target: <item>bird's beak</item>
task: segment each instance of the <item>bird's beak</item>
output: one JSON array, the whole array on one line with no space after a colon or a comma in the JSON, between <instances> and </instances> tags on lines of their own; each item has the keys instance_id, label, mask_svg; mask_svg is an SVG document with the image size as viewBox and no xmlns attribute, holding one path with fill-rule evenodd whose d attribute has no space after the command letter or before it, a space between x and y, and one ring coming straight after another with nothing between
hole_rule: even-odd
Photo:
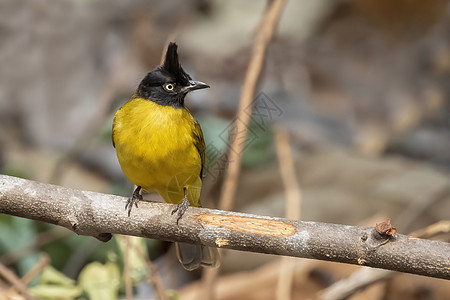
<instances>
[{"instance_id":1,"label":"bird's beak","mask_svg":"<svg viewBox=\"0 0 450 300\"><path fill-rule=\"evenodd\" d=\"M189 86L183 87L183 92L187 93L191 91L200 89L209 88L210 86L205 83L198 81L192 81L191 79Z\"/></svg>"}]
</instances>

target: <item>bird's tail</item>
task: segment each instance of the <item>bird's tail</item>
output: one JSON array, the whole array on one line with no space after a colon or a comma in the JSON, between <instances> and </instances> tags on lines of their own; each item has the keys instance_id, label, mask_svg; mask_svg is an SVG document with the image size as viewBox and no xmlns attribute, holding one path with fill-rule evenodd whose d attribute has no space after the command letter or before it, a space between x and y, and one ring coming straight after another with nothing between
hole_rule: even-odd
<instances>
[{"instance_id":1,"label":"bird's tail","mask_svg":"<svg viewBox=\"0 0 450 300\"><path fill-rule=\"evenodd\" d=\"M189 271L195 270L201 266L210 267L218 267L220 264L220 256L217 248L194 244L182 243L175 243L176 248L176 252L178 259L184 268Z\"/></svg>"}]
</instances>

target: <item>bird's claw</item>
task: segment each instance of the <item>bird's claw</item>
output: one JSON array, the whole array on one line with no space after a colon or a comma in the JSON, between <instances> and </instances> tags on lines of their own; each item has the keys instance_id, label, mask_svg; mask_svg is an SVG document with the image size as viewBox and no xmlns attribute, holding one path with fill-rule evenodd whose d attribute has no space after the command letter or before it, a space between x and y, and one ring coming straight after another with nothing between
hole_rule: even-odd
<instances>
[{"instance_id":1,"label":"bird's claw","mask_svg":"<svg viewBox=\"0 0 450 300\"><path fill-rule=\"evenodd\" d=\"M171 213L172 215L178 211L177 216L177 226L179 223L179 219L180 221L182 217L188 208L189 206L189 202L186 195L185 196L180 204L179 204L173 209Z\"/></svg>"},{"instance_id":2,"label":"bird's claw","mask_svg":"<svg viewBox=\"0 0 450 300\"><path fill-rule=\"evenodd\" d=\"M128 210L128 217L130 216L131 210L134 204L137 209L138 207L138 202L143 199L142 195L140 193L141 188L139 185L134 191L131 197L130 198L129 197L125 206L125 210Z\"/></svg>"}]
</instances>

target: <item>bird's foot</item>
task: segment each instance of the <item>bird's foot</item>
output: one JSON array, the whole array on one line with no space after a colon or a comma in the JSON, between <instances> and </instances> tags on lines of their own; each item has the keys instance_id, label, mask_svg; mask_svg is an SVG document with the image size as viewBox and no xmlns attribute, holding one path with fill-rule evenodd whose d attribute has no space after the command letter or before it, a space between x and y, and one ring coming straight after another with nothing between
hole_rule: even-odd
<instances>
[{"instance_id":1,"label":"bird's foot","mask_svg":"<svg viewBox=\"0 0 450 300\"><path fill-rule=\"evenodd\" d=\"M185 190L185 196L180 204L177 205L172 211L172 215L178 211L177 216L177 226L179 223L179 219L180 221L182 217L188 208L190 204L189 205L189 201L187 198L186 188Z\"/></svg>"},{"instance_id":2,"label":"bird's foot","mask_svg":"<svg viewBox=\"0 0 450 300\"><path fill-rule=\"evenodd\" d=\"M130 216L131 210L134 204L137 209L138 207L138 202L143 199L142 195L140 194L141 188L141 186L137 186L132 195L127 201L125 208L127 211L128 209L128 217Z\"/></svg>"}]
</instances>

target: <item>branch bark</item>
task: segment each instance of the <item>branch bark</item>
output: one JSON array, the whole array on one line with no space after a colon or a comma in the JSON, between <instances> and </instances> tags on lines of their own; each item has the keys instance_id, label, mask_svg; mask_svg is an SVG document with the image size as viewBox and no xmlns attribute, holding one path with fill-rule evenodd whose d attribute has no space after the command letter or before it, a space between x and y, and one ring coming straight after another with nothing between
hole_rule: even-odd
<instances>
[{"instance_id":1,"label":"branch bark","mask_svg":"<svg viewBox=\"0 0 450 300\"><path fill-rule=\"evenodd\" d=\"M190 207L177 227L176 216L170 215L174 206L164 203L140 202L139 209L134 209L130 218L124 209L127 198L117 196L78 190L21 179L0 174L0 213L33 219L65 227L80 235L94 236L101 240L106 241L111 237L111 233L129 235L173 241L196 243L213 246L239 250L316 259L367 266L446 279L450 279L450 243L419 239L399 234L395 234L387 239L379 235L373 227L360 227L312 222L300 222L279 218L216 210Z\"/></svg>"}]
</instances>

